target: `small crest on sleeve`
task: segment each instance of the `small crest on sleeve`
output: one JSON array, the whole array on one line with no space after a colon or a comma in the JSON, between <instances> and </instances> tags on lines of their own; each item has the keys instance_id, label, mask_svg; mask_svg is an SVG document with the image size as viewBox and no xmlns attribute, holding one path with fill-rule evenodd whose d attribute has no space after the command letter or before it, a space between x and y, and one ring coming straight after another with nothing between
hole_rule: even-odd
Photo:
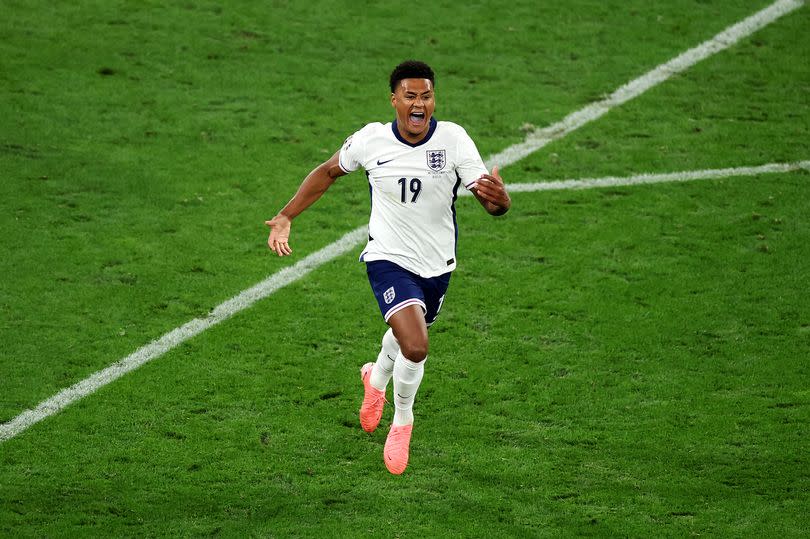
<instances>
[{"instance_id":1,"label":"small crest on sleeve","mask_svg":"<svg viewBox=\"0 0 810 539\"><path fill-rule=\"evenodd\" d=\"M351 136L349 136L344 142L343 147L343 151L347 151L350 147L352 142L353 135Z\"/></svg>"},{"instance_id":2,"label":"small crest on sleeve","mask_svg":"<svg viewBox=\"0 0 810 539\"><path fill-rule=\"evenodd\" d=\"M442 150L427 150L426 152L427 164L429 168L435 171L441 171L445 167L446 163L446 152L443 148Z\"/></svg>"}]
</instances>

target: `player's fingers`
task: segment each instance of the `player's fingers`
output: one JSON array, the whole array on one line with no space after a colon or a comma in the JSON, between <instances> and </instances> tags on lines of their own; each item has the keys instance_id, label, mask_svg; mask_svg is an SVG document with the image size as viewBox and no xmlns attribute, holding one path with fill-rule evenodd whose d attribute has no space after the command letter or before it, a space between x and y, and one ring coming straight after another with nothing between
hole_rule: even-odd
<instances>
[{"instance_id":1,"label":"player's fingers","mask_svg":"<svg viewBox=\"0 0 810 539\"><path fill-rule=\"evenodd\" d=\"M485 192L490 195L496 194L498 188L497 184L490 180L482 177L478 184L478 192Z\"/></svg>"},{"instance_id":2,"label":"player's fingers","mask_svg":"<svg viewBox=\"0 0 810 539\"><path fill-rule=\"evenodd\" d=\"M495 203L496 201L495 197L493 195L488 189L481 189L479 188L477 192L480 198L482 198L487 201L490 202Z\"/></svg>"},{"instance_id":3,"label":"player's fingers","mask_svg":"<svg viewBox=\"0 0 810 539\"><path fill-rule=\"evenodd\" d=\"M484 187L479 186L476 191L476 192L479 197L486 198L488 199L491 196L488 189Z\"/></svg>"},{"instance_id":4,"label":"player's fingers","mask_svg":"<svg viewBox=\"0 0 810 539\"><path fill-rule=\"evenodd\" d=\"M491 183L497 185L504 185L504 184L501 178L497 176L494 176L490 174L485 174L480 178L487 180Z\"/></svg>"},{"instance_id":5,"label":"player's fingers","mask_svg":"<svg viewBox=\"0 0 810 539\"><path fill-rule=\"evenodd\" d=\"M485 189L490 189L494 182L490 179L486 177L486 175L479 177L477 182L479 190L482 186Z\"/></svg>"},{"instance_id":6,"label":"player's fingers","mask_svg":"<svg viewBox=\"0 0 810 539\"><path fill-rule=\"evenodd\" d=\"M486 200L497 205L502 206L508 202L508 196L504 188L500 186L494 186L490 184L490 185L478 191L479 195Z\"/></svg>"},{"instance_id":7,"label":"player's fingers","mask_svg":"<svg viewBox=\"0 0 810 539\"><path fill-rule=\"evenodd\" d=\"M491 182L486 185L486 190L489 195L498 199L504 199L509 198L504 184Z\"/></svg>"},{"instance_id":8,"label":"player's fingers","mask_svg":"<svg viewBox=\"0 0 810 539\"><path fill-rule=\"evenodd\" d=\"M485 178L480 178L476 183L476 192L480 194L489 190L490 189L488 180L484 179Z\"/></svg>"},{"instance_id":9,"label":"player's fingers","mask_svg":"<svg viewBox=\"0 0 810 539\"><path fill-rule=\"evenodd\" d=\"M273 250L280 256L290 255L292 251L286 239L284 238L279 238L274 241Z\"/></svg>"}]
</instances>

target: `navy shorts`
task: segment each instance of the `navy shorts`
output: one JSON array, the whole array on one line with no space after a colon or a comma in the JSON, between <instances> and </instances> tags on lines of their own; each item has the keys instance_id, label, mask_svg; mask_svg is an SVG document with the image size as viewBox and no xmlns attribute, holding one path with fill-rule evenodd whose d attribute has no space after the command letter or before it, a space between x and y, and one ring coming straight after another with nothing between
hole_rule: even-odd
<instances>
[{"instance_id":1,"label":"navy shorts","mask_svg":"<svg viewBox=\"0 0 810 539\"><path fill-rule=\"evenodd\" d=\"M411 305L419 305L424 312L426 323L429 327L434 322L440 311L444 297L450 282L451 272L432 278L423 278L389 261L372 261L367 263L367 270L368 278L384 319L387 323L389 318L397 312Z\"/></svg>"}]
</instances>

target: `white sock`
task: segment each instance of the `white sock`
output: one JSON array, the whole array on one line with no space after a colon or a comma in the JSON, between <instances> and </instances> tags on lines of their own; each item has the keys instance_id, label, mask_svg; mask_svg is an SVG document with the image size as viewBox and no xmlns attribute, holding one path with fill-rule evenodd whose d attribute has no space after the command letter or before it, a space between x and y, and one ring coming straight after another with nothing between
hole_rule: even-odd
<instances>
[{"instance_id":1,"label":"white sock","mask_svg":"<svg viewBox=\"0 0 810 539\"><path fill-rule=\"evenodd\" d=\"M394 425L399 426L412 424L414 420L412 409L415 397L424 373L424 361L420 362L412 362L399 353L396 358L393 371L395 412L393 422Z\"/></svg>"},{"instance_id":2,"label":"white sock","mask_svg":"<svg viewBox=\"0 0 810 539\"><path fill-rule=\"evenodd\" d=\"M378 390L384 391L393 374L395 360L399 351L399 345L390 327L383 336L381 350L371 373L370 380L370 384Z\"/></svg>"}]
</instances>

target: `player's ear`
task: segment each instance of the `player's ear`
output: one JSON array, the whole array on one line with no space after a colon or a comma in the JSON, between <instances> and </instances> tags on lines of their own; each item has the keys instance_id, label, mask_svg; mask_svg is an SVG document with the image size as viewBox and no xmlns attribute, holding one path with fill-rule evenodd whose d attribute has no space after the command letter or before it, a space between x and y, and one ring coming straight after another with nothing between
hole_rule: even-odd
<instances>
[{"instance_id":1,"label":"player's ear","mask_svg":"<svg viewBox=\"0 0 810 539\"><path fill-rule=\"evenodd\" d=\"M392 107L396 108L396 94L392 92L391 95L391 103Z\"/></svg>"}]
</instances>

